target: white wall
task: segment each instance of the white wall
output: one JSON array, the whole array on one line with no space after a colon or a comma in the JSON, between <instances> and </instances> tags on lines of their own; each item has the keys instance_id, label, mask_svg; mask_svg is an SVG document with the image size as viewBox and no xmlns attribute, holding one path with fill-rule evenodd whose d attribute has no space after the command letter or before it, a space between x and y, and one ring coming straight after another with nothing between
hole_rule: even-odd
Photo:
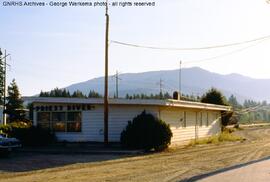
<instances>
[{"instance_id":1,"label":"white wall","mask_svg":"<svg viewBox=\"0 0 270 182\"><path fill-rule=\"evenodd\" d=\"M173 133L172 143L181 143L184 141L188 141L196 137L204 137L219 133L221 131L220 122L220 112L214 111L205 111L191 109L187 109L171 107L162 107L162 108L151 106L118 105L114 105L109 107L109 142L119 142L121 133L128 123L130 121L136 116L140 114L144 110L149 113L151 113L169 124ZM88 141L99 142L103 142L103 118L104 112L102 105L96 105L94 109L86 111L82 111L82 131L78 133L60 132L56 133L58 140L63 141L63 140L77 142L84 142ZM36 124L36 112L34 112L34 124Z\"/></svg>"},{"instance_id":2,"label":"white wall","mask_svg":"<svg viewBox=\"0 0 270 182\"><path fill-rule=\"evenodd\" d=\"M104 124L104 120L103 115L104 115L104 111L102 106L96 106L95 109L88 111L82 111L82 132L78 133L56 133L58 140L63 141L63 140L70 141L76 141L80 142L87 141L99 142L103 142L104 138L103 128ZM149 112L158 117L158 109L153 107L133 106L110 106L109 109L109 142L119 142L121 133L128 123L130 121L136 116L140 114L141 112L145 110Z\"/></svg>"},{"instance_id":3,"label":"white wall","mask_svg":"<svg viewBox=\"0 0 270 182\"><path fill-rule=\"evenodd\" d=\"M221 131L220 118L220 112L212 111L203 111L187 109L167 108L161 110L161 116L160 118L169 124L173 133L172 143L179 143L184 141L188 141L195 138L196 136L199 137L204 137L213 135L218 133ZM201 124L200 117L200 113L202 113L202 126L199 125ZM185 127L184 120L184 112L186 116L186 125ZM207 112L208 113L208 123L207 121Z\"/></svg>"}]
</instances>

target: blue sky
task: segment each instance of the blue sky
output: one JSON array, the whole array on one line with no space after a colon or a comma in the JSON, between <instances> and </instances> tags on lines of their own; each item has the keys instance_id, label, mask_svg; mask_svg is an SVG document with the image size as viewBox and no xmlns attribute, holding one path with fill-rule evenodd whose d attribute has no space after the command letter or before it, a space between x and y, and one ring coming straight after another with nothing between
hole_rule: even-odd
<instances>
[{"instance_id":1,"label":"blue sky","mask_svg":"<svg viewBox=\"0 0 270 182\"><path fill-rule=\"evenodd\" d=\"M55 87L62 87L104 75L104 35L105 23L104 8L100 7L69 8L53 7L42 8L34 7L3 7L1 0L0 11L1 22L0 31L0 47L7 49L12 56L8 61L12 68L8 72L8 82L15 77L23 95L30 95L35 94L42 90L49 90ZM236 42L252 39L270 34L270 5L264 0L172 0L156 0L156 7L129 7L124 8L118 7L110 8L110 39L137 44L165 47L197 47ZM270 53L269 49L270 39L237 53L214 60L189 64L187 62L213 57L243 48L252 44L220 49L201 51L162 51L133 48L110 44L110 74L114 74L117 69L123 73L170 69L177 69L181 59L184 67L198 66L217 73L227 74L235 72L256 78L270 78Z\"/></svg>"}]
</instances>

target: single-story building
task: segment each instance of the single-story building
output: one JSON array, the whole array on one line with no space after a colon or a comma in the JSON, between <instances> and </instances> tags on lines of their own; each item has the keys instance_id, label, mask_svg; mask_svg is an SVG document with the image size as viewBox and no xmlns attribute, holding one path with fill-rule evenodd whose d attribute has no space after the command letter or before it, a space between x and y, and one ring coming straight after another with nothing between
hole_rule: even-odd
<instances>
[{"instance_id":1,"label":"single-story building","mask_svg":"<svg viewBox=\"0 0 270 182\"><path fill-rule=\"evenodd\" d=\"M132 100L124 99L109 99L109 142L119 142L121 133L128 123L130 121L144 110L148 113L150 113L169 124L173 133L172 143L176 144L196 138L210 136L221 132L221 111L230 111L230 107L196 102L190 102L178 100L144 100L136 99ZM39 125L44 128L49 128L54 130L59 141L82 142L103 142L104 116L104 112L103 99L66 98L53 98L40 97L31 99L34 107L33 120L33 125Z\"/></svg>"}]
</instances>

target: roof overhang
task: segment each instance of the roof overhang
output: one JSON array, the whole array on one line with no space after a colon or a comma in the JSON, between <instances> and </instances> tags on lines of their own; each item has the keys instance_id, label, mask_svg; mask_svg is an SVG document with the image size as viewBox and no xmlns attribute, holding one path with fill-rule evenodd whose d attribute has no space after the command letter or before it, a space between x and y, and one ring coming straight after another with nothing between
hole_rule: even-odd
<instances>
[{"instance_id":1,"label":"roof overhang","mask_svg":"<svg viewBox=\"0 0 270 182\"><path fill-rule=\"evenodd\" d=\"M173 99L166 100L162 100L142 99L109 99L109 105L132 105L149 106L170 107L176 107L196 109L210 110L223 111L230 111L232 107L219 105L202 103L198 102L193 102L178 100L171 100ZM26 97L28 98L23 98L25 101L34 103L35 104L86 104L103 105L104 101L103 99L85 98L65 98L45 97Z\"/></svg>"}]
</instances>

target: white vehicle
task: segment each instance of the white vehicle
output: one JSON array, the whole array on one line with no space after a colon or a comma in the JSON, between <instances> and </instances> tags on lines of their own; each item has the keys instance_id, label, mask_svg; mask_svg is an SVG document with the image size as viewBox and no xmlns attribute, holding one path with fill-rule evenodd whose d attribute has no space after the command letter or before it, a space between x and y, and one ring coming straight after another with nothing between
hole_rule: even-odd
<instances>
[{"instance_id":1,"label":"white vehicle","mask_svg":"<svg viewBox=\"0 0 270 182\"><path fill-rule=\"evenodd\" d=\"M8 153L12 151L12 149L21 147L22 146L20 141L18 139L14 138L9 138L5 135L4 134L0 134L0 152L3 153Z\"/></svg>"}]
</instances>

